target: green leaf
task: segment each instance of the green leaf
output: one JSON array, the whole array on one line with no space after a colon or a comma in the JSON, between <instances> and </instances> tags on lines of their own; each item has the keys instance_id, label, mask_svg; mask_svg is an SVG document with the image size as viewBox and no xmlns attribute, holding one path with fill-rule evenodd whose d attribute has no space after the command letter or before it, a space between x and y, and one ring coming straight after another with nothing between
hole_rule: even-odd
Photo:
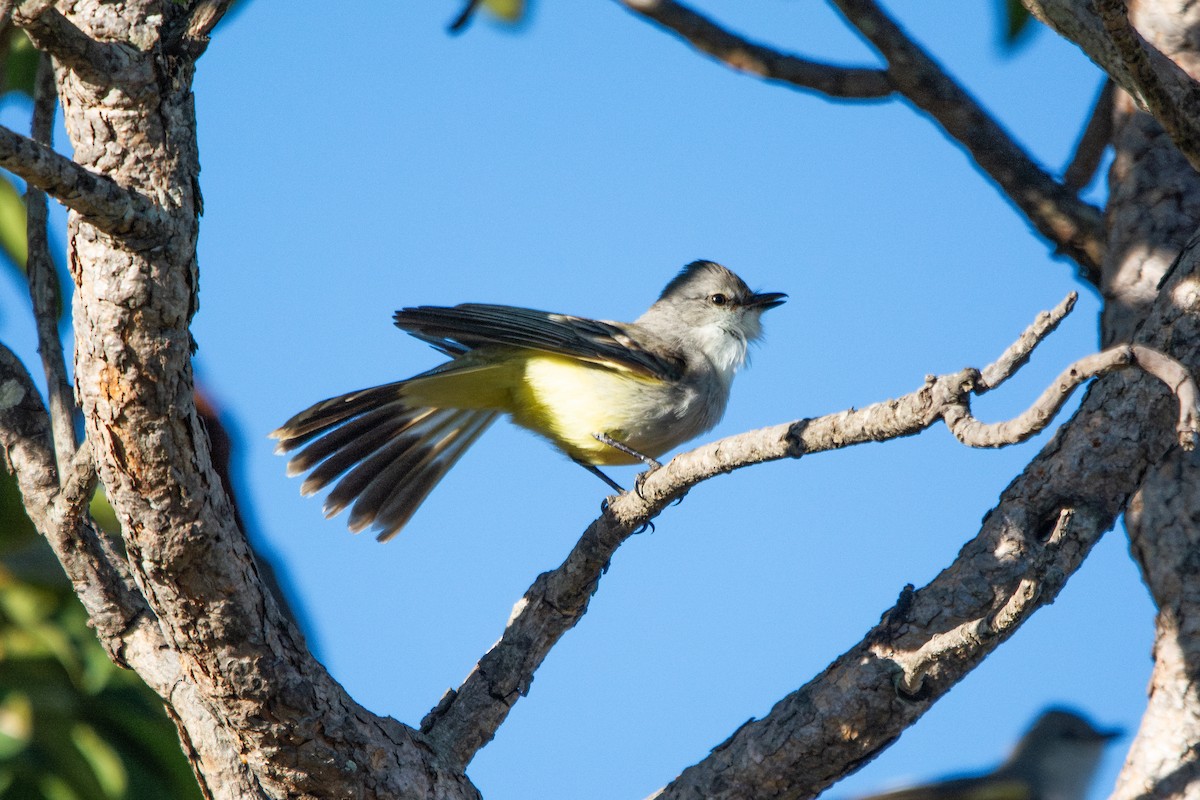
<instances>
[{"instance_id":1,"label":"green leaf","mask_svg":"<svg viewBox=\"0 0 1200 800\"><path fill-rule=\"evenodd\" d=\"M199 787L180 749L177 730L164 712L162 702L133 672L114 666L87 625L87 615L46 543L33 531L23 510L15 483L0 466L0 641L0 800L201 800ZM108 505L98 498L99 508Z\"/></svg>"},{"instance_id":2,"label":"green leaf","mask_svg":"<svg viewBox=\"0 0 1200 800\"><path fill-rule=\"evenodd\" d=\"M526 5L525 0L483 0L482 6L493 15L509 23L514 23L522 20L526 11Z\"/></svg>"},{"instance_id":3,"label":"green leaf","mask_svg":"<svg viewBox=\"0 0 1200 800\"><path fill-rule=\"evenodd\" d=\"M119 754L88 725L80 723L72 727L72 739L76 747L92 767L92 771L101 787L106 797L118 800L124 796L128 783L128 777Z\"/></svg>"},{"instance_id":4,"label":"green leaf","mask_svg":"<svg viewBox=\"0 0 1200 800\"><path fill-rule=\"evenodd\" d=\"M5 176L0 182L0 250L11 264L21 271L25 270L28 250L26 233L27 219L26 207L22 196L10 180Z\"/></svg>"},{"instance_id":5,"label":"green leaf","mask_svg":"<svg viewBox=\"0 0 1200 800\"><path fill-rule=\"evenodd\" d=\"M28 697L24 692L15 691L9 693L0 705L0 759L12 758L26 748L31 738L33 723L33 709Z\"/></svg>"},{"instance_id":6,"label":"green leaf","mask_svg":"<svg viewBox=\"0 0 1200 800\"><path fill-rule=\"evenodd\" d=\"M19 91L33 98L39 52L23 30L14 27L8 30L7 53L4 65L4 91Z\"/></svg>"},{"instance_id":7,"label":"green leaf","mask_svg":"<svg viewBox=\"0 0 1200 800\"><path fill-rule=\"evenodd\" d=\"M1000 13L1002 18L1002 45L1007 49L1011 50L1024 43L1036 28L1036 20L1025 7L1020 0L998 0Z\"/></svg>"}]
</instances>

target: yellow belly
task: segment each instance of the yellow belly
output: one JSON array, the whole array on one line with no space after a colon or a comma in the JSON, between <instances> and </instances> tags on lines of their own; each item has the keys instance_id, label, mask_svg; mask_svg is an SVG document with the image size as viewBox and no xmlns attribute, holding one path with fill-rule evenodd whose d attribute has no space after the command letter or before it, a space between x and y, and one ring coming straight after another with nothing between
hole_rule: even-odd
<instances>
[{"instance_id":1,"label":"yellow belly","mask_svg":"<svg viewBox=\"0 0 1200 800\"><path fill-rule=\"evenodd\" d=\"M404 393L411 406L469 409L495 409L509 413L514 422L546 438L571 457L596 465L640 464L639 460L595 439L593 434L604 433L645 455L656 457L675 444L654 416L663 404L656 390L664 386L659 380L624 371L606 368L568 357L515 348L482 348L455 359L448 370L415 378L405 383Z\"/></svg>"},{"instance_id":2,"label":"yellow belly","mask_svg":"<svg viewBox=\"0 0 1200 800\"><path fill-rule=\"evenodd\" d=\"M660 456L665 448L644 439L635 427L645 418L642 412L661 381L627 372L607 369L564 357L538 353L527 359L515 409L512 413L514 422L546 437L571 457L596 465L615 465L638 464L639 460L597 440L593 434L603 433L650 457Z\"/></svg>"}]
</instances>

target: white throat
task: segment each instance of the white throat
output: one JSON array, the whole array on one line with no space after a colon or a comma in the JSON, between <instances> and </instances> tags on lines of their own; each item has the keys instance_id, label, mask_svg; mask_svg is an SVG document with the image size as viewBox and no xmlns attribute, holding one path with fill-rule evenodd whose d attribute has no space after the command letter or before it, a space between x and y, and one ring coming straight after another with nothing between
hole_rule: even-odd
<instances>
[{"instance_id":1,"label":"white throat","mask_svg":"<svg viewBox=\"0 0 1200 800\"><path fill-rule=\"evenodd\" d=\"M736 372L747 361L748 345L744 336L732 332L719 324L709 324L694 329L695 343L714 367L721 381L727 386L731 383Z\"/></svg>"}]
</instances>

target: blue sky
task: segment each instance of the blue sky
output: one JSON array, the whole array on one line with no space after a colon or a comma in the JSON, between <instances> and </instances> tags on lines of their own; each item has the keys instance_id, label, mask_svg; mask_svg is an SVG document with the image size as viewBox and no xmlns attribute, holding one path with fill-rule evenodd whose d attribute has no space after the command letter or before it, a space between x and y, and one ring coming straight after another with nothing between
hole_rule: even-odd
<instances>
[{"instance_id":1,"label":"blue sky","mask_svg":"<svg viewBox=\"0 0 1200 800\"><path fill-rule=\"evenodd\" d=\"M205 211L201 227L197 373L241 434L241 491L258 536L288 578L323 663L368 708L414 725L498 637L513 604L537 574L558 564L597 511L606 487L535 438L506 424L493 427L440 486L401 535L386 546L321 517L319 500L301 497L265 434L312 401L429 369L440 356L390 325L400 305L495 301L612 319L635 318L685 262L704 257L726 263L757 289L788 292L791 301L765 316L766 332L715 436L871 403L917 388L925 374L987 364L1043 309L1081 288L1079 308L1018 378L976 407L989 420L1021 410L1065 364L1095 349L1098 302L935 126L901 102L836 103L734 74L608 2L542 3L517 33L480 20L459 38L443 31L458 3L395 3L379 0L318 13L254 2L218 32L195 77ZM1002 490L1045 439L1000 451L968 451L938 427L917 438L757 467L704 484L619 551L585 618L548 657L526 697L468 771L488 799L644 797L858 641L908 582L922 586L950 562ZM1149 673L1153 610L1118 530L1107 536L1062 593L882 756L829 792L841 798L996 762L1039 710L1049 703L1070 703L1105 725L1137 726ZM1101 78L1077 51L1044 30L1014 56L1001 52L993 4L907 0L887 7L1052 171L1065 165ZM735 30L808 57L871 65L875 57L824 4L723 0L702 7ZM1 314L0 337L31 355L33 328L19 312ZM19 309L18 286L0 278L0 308ZM1122 757L1114 748L1094 797L1110 786Z\"/></svg>"}]
</instances>

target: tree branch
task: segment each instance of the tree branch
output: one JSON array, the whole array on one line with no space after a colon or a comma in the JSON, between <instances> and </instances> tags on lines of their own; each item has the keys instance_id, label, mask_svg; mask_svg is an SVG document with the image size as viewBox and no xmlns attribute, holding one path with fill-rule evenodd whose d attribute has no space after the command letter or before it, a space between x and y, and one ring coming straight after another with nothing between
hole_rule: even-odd
<instances>
[{"instance_id":1,"label":"tree branch","mask_svg":"<svg viewBox=\"0 0 1200 800\"><path fill-rule=\"evenodd\" d=\"M118 663L125 663L121 655L122 641L136 618L147 616L148 610L122 558L113 551L111 543L82 520L96 478L89 451L82 447L70 462L62 480L62 490L50 439L50 421L31 378L13 353L0 343L0 446L4 450L12 474L17 478L24 507L34 525L51 546L88 611L103 644ZM160 633L156 634L159 643L165 646Z\"/></svg>"},{"instance_id":2,"label":"tree branch","mask_svg":"<svg viewBox=\"0 0 1200 800\"><path fill-rule=\"evenodd\" d=\"M192 0L186 12L172 27L165 37L167 48L194 60L202 55L210 42L210 34L232 6L233 0Z\"/></svg>"},{"instance_id":3,"label":"tree branch","mask_svg":"<svg viewBox=\"0 0 1200 800\"><path fill-rule=\"evenodd\" d=\"M261 797L241 754L240 744L229 739L194 684L185 679L177 653L167 644L157 620L138 589L121 554L116 552L112 542L84 517L97 476L88 446L80 447L59 485L50 444L49 420L29 376L13 353L0 343L0 451L18 482L24 506L34 525L51 546L72 583L102 644L115 663L133 668L156 692L190 715L208 718L216 741L201 743L202 754L213 772L223 771L228 792L242 790L238 797Z\"/></svg>"},{"instance_id":4,"label":"tree branch","mask_svg":"<svg viewBox=\"0 0 1200 800\"><path fill-rule=\"evenodd\" d=\"M1200 128L1192 117L1192 110L1200 106L1200 85L1177 63L1145 41L1130 25L1124 3L1120 0L1098 0L1095 6L1075 0L1021 0L1030 13L1064 37L1078 45L1084 53L1154 116L1195 169L1200 170Z\"/></svg>"},{"instance_id":5,"label":"tree branch","mask_svg":"<svg viewBox=\"0 0 1200 800\"><path fill-rule=\"evenodd\" d=\"M1037 345L1056 329L1063 320L1073 309L1078 298L1077 292L1071 292L1053 309L1039 313L1035 320L1014 343L1009 346L1000 357L981 371L981 379L975 391L977 395L997 388L1010 378L1018 370L1027 363Z\"/></svg>"},{"instance_id":6,"label":"tree branch","mask_svg":"<svg viewBox=\"0 0 1200 800\"><path fill-rule=\"evenodd\" d=\"M961 144L980 167L1043 236L1055 243L1060 251L1080 265L1085 279L1097 286L1105 247L1099 210L1080 199L1036 164L998 123L872 0L832 0L844 16L887 60L889 77L898 91L937 122L950 137Z\"/></svg>"},{"instance_id":7,"label":"tree branch","mask_svg":"<svg viewBox=\"0 0 1200 800\"><path fill-rule=\"evenodd\" d=\"M140 238L155 239L158 235L164 215L157 205L143 195L122 187L106 176L93 173L48 147L0 126L0 166L51 195L101 230L114 235L132 235Z\"/></svg>"},{"instance_id":8,"label":"tree branch","mask_svg":"<svg viewBox=\"0 0 1200 800\"><path fill-rule=\"evenodd\" d=\"M1081 267L1083 278L1097 286L1104 247L1101 213L1038 166L985 110L873 3L860 1L835 2L846 18L883 54L889 65L886 71L840 67L808 61L745 40L674 0L618 0L626 9L673 32L697 48L735 69L806 90L818 91L832 97L872 99L899 92L928 115L961 146L1039 232Z\"/></svg>"},{"instance_id":9,"label":"tree branch","mask_svg":"<svg viewBox=\"0 0 1200 800\"><path fill-rule=\"evenodd\" d=\"M38 49L50 54L86 81L101 86L120 86L123 90L142 86L150 76L148 61L136 57L136 51L127 45L115 42L101 42L89 37L55 8L53 0L27 0L14 6L11 19L17 27L24 29Z\"/></svg>"},{"instance_id":10,"label":"tree branch","mask_svg":"<svg viewBox=\"0 0 1200 800\"><path fill-rule=\"evenodd\" d=\"M1075 303L1073 294L1049 312L1044 312L987 372L992 382L984 385L979 371L971 369L937 377L929 376L922 388L895 400L728 437L677 456L662 468L642 475L636 492L620 494L588 529L560 567L539 577L516 605L501 639L483 656L459 689L448 694L422 722L422 728L453 763L465 766L492 737L517 699L527 692L533 674L558 639L581 619L614 552L630 535L697 484L712 477L758 463L914 435L943 419L960 440L974 447L994 447L1028 438L1045 427L1073 389L1093 376L1137 365L1162 378L1179 397L1179 428L1188 432L1188 445L1200 432L1196 385L1179 364L1161 354L1147 355L1123 347L1076 362L1031 408L1014 421L988 426L970 416L969 397L972 392L993 388L1027 360L1031 349L1054 329Z\"/></svg>"},{"instance_id":11,"label":"tree branch","mask_svg":"<svg viewBox=\"0 0 1200 800\"><path fill-rule=\"evenodd\" d=\"M1101 535L1126 508L1149 466L1160 462L1173 446L1168 399L1157 379L1135 375L1107 377L1093 385L1078 411L1003 494L999 504L985 517L980 534L963 548L955 562L924 589L906 592L867 637L808 684L779 702L765 719L748 723L705 759L653 796L659 800L703 797L718 800L770 796L810 797L875 755L1006 638L1035 609L1050 602ZM1166 351L1193 367L1200 363L1200 317L1189 302L1198 280L1200 239L1193 239L1177 261L1178 268L1140 331L1136 345Z\"/></svg>"},{"instance_id":12,"label":"tree branch","mask_svg":"<svg viewBox=\"0 0 1200 800\"><path fill-rule=\"evenodd\" d=\"M841 98L874 99L888 97L894 90L886 72L877 69L841 67L812 61L751 42L725 29L706 17L672 0L618 0L629 10L678 35L698 50L712 56L733 69L767 79Z\"/></svg>"},{"instance_id":13,"label":"tree branch","mask_svg":"<svg viewBox=\"0 0 1200 800\"><path fill-rule=\"evenodd\" d=\"M67 474L67 466L76 451L74 423L75 406L66 368L62 345L58 331L58 320L62 303L60 288L47 238L47 204L45 192L29 183L25 195L27 214L27 277L38 338L38 349L46 378L56 461L60 476ZM38 61L31 138L42 144L50 146L56 99L53 73L49 55L42 53Z\"/></svg>"},{"instance_id":14,"label":"tree branch","mask_svg":"<svg viewBox=\"0 0 1200 800\"><path fill-rule=\"evenodd\" d=\"M1105 29L1128 70L1136 90L1135 96L1155 118L1195 169L1200 170L1200 126L1195 119L1195 110L1200 104L1200 85L1190 79L1179 87L1183 96L1176 97L1168 85L1172 77L1164 70L1160 70L1151 57L1152 48L1132 26L1124 0L1096 0L1099 13Z\"/></svg>"},{"instance_id":15,"label":"tree branch","mask_svg":"<svg viewBox=\"0 0 1200 800\"><path fill-rule=\"evenodd\" d=\"M1063 183L1068 189L1076 192L1080 191L1090 183L1100 164L1105 150L1111 142L1113 130L1113 108L1115 85L1111 79L1106 79L1092 110L1071 160L1064 172Z\"/></svg>"}]
</instances>

